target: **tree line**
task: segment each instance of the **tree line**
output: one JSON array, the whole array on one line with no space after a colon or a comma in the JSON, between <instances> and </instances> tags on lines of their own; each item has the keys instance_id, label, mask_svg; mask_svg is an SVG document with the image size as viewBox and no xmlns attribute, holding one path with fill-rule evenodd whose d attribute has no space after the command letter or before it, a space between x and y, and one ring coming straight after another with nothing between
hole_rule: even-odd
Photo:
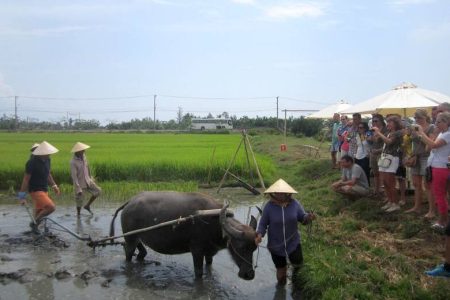
<instances>
[{"instance_id":1,"label":"tree line","mask_svg":"<svg viewBox=\"0 0 450 300\"><path fill-rule=\"evenodd\" d=\"M0 130L56 130L60 131L67 130L189 130L191 126L191 120L194 118L201 118L189 113L184 114L178 113L176 119L172 119L168 121L154 121L150 118L134 119L127 121L117 122L113 122L103 125L96 119L74 119L70 118L66 120L50 122L46 121L19 119L16 120L14 116L10 116L3 114L0 118ZM230 116L225 112L217 118L227 118L231 119L235 129L273 129L279 132L283 132L284 128L284 119L278 119L274 117L258 117L251 118L247 116L238 117L234 116ZM289 117L286 121L286 128L288 133L300 136L306 136L310 137L318 135L326 125L322 120L308 119L302 116L298 118ZM211 118L213 117L210 113L206 118Z\"/></svg>"}]
</instances>

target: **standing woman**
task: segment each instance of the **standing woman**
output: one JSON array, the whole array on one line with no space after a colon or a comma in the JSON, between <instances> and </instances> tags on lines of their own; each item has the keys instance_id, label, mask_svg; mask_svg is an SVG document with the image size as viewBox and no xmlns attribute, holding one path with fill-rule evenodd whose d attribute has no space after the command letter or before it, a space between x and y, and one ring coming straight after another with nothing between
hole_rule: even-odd
<instances>
[{"instance_id":1,"label":"standing woman","mask_svg":"<svg viewBox=\"0 0 450 300\"><path fill-rule=\"evenodd\" d=\"M93 214L90 208L90 206L101 193L101 189L97 186L95 182L91 176L86 155L85 154L86 149L91 147L78 141L73 147L71 151L74 155L70 163L71 169L71 174L75 193L76 207L77 211L77 215L79 218L81 209L83 202L83 191L90 192L91 196L88 202L83 208L87 210L89 213Z\"/></svg>"},{"instance_id":2,"label":"standing woman","mask_svg":"<svg viewBox=\"0 0 450 300\"><path fill-rule=\"evenodd\" d=\"M48 195L48 185L50 184L54 192L59 195L60 191L53 178L50 172L51 166L50 155L60 151L50 144L45 141L36 147L27 163L20 191L18 197L22 205L26 204L26 192L29 192L34 206L34 221L29 224L33 233L39 233L38 226L41 220L52 213L55 209L55 205L52 199Z\"/></svg>"},{"instance_id":3,"label":"standing woman","mask_svg":"<svg viewBox=\"0 0 450 300\"><path fill-rule=\"evenodd\" d=\"M413 212L418 213L419 212L422 204L423 184L427 163L430 153L420 135L419 131L417 131L418 127L414 126L411 132L412 146L412 155L411 159L415 160L415 164L410 167L413 185L415 189L414 198L414 207L404 212L409 213ZM428 115L426 110L422 109L417 109L414 115L416 125L420 125L427 137L433 140L433 134L435 127L431 124L431 119ZM434 218L435 214L435 202L431 190L431 186L427 181L425 185L427 192L429 208L428 213L424 216L427 218ZM408 158L406 158L406 162L408 162Z\"/></svg>"},{"instance_id":4,"label":"standing woman","mask_svg":"<svg viewBox=\"0 0 450 300\"><path fill-rule=\"evenodd\" d=\"M378 165L378 161L381 155L384 143L380 137L374 135L370 135L367 139L371 143L370 156L369 154L370 160L370 168L372 171L374 179L374 191L375 195L381 195L381 182L379 170ZM379 114L374 114L372 118L372 127L376 127L380 129L380 132L384 135L388 134L387 133L386 125L383 116Z\"/></svg>"},{"instance_id":5,"label":"standing woman","mask_svg":"<svg viewBox=\"0 0 450 300\"><path fill-rule=\"evenodd\" d=\"M437 115L436 122L436 126L439 133L435 141L429 138L423 128L419 125L419 134L424 142L432 150L428 159L428 164L431 168L432 179L431 184L432 191L438 208L439 215L439 219L436 223L432 225L433 228L444 229L448 222L448 215L447 184L448 177L450 176L450 170L447 166L448 158L450 154L450 133L449 129L450 123L450 112L442 112Z\"/></svg>"},{"instance_id":6,"label":"standing woman","mask_svg":"<svg viewBox=\"0 0 450 300\"><path fill-rule=\"evenodd\" d=\"M379 169L381 177L381 180L384 185L388 201L388 203L381 208L389 212L393 212L401 209L398 203L398 195L395 187L396 179L395 175L399 166L399 152L403 139L403 135L401 123L401 119L396 116L392 116L387 119L387 126L388 132L387 136L380 132L380 128L374 126L373 129L376 137L380 137L384 143L379 165Z\"/></svg>"},{"instance_id":7,"label":"standing woman","mask_svg":"<svg viewBox=\"0 0 450 300\"><path fill-rule=\"evenodd\" d=\"M358 132L356 136L357 150L355 156L355 163L359 165L364 171L366 176L370 187L370 162L369 158L370 146L368 142L367 137L369 130L368 124L365 122L361 122L358 126Z\"/></svg>"},{"instance_id":8,"label":"standing woman","mask_svg":"<svg viewBox=\"0 0 450 300\"><path fill-rule=\"evenodd\" d=\"M303 264L303 257L298 228L298 223L307 224L316 218L313 213L306 213L301 204L296 199L292 198L292 194L298 194L293 188L283 180L279 179L264 192L270 195L270 200L264 207L261 219L257 229L257 235L254 242L259 245L267 230L268 236L268 242L267 247L269 250L276 268L276 276L279 285L285 285L287 277L287 257L295 268L293 274L298 270L295 270Z\"/></svg>"}]
</instances>

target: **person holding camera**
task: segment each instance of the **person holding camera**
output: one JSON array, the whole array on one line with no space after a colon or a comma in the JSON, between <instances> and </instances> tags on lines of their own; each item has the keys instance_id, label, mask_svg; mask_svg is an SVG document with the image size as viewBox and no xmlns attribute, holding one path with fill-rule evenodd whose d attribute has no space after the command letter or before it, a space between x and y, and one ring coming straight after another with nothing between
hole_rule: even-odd
<instances>
[{"instance_id":1,"label":"person holding camera","mask_svg":"<svg viewBox=\"0 0 450 300\"><path fill-rule=\"evenodd\" d=\"M367 137L368 142L371 143L370 155L369 156L370 164L370 168L373 174L374 182L374 194L380 196L381 194L381 183L379 169L378 165L378 161L381 155L384 143L380 137L374 135L374 130L371 128L372 134ZM387 135L387 130L384 118L381 114L372 114L372 128L375 127L379 128L381 133L384 135Z\"/></svg>"},{"instance_id":2,"label":"person holding camera","mask_svg":"<svg viewBox=\"0 0 450 300\"><path fill-rule=\"evenodd\" d=\"M449 129L450 123L450 112L442 112L437 115L436 122L436 126L439 133L436 139L434 140L428 137L422 126L418 125L418 131L421 139L431 150L427 164L431 169L431 186L438 210L439 214L439 218L437 222L432 225L432 228L440 230L444 229L448 222L448 220L447 180L450 175L450 170L448 162L448 157L450 154L450 133Z\"/></svg>"},{"instance_id":3,"label":"person holding camera","mask_svg":"<svg viewBox=\"0 0 450 300\"><path fill-rule=\"evenodd\" d=\"M369 182L370 174L370 163L369 156L370 146L367 139L368 135L372 135L374 133L369 131L368 123L362 121L358 126L358 134L356 135L357 149L355 156L355 163L359 165L363 169L368 181L370 187L370 180Z\"/></svg>"},{"instance_id":4,"label":"person holding camera","mask_svg":"<svg viewBox=\"0 0 450 300\"><path fill-rule=\"evenodd\" d=\"M431 119L426 110L422 109L417 109L414 115L416 125L412 125L411 129L412 151L411 155L405 158L405 165L410 168L412 177L412 182L415 189L414 196L414 207L404 212L409 213L419 213L422 203L423 183L426 172L427 163L430 152L425 143L423 142L419 133L419 126L421 126L426 135L433 140L434 125L431 123ZM435 205L433 196L431 192L431 186L427 181L425 185L427 192L429 207L428 212L425 216L425 218L434 218L435 214Z\"/></svg>"},{"instance_id":5,"label":"person holding camera","mask_svg":"<svg viewBox=\"0 0 450 300\"><path fill-rule=\"evenodd\" d=\"M380 173L382 182L384 185L388 203L381 208L388 212L392 212L400 210L400 207L398 201L398 195L395 187L396 179L396 174L399 164L400 149L403 141L403 135L401 121L401 119L394 115L387 118L387 124L388 134L384 135L378 127L374 126L373 128L375 137L380 137L384 143L380 159L378 163Z\"/></svg>"}]
</instances>

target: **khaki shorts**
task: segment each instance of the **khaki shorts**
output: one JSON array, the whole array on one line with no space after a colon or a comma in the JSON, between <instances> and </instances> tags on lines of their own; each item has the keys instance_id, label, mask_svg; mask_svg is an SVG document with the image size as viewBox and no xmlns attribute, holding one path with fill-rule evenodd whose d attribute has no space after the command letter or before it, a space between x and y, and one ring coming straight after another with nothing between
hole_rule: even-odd
<instances>
[{"instance_id":1,"label":"khaki shorts","mask_svg":"<svg viewBox=\"0 0 450 300\"><path fill-rule=\"evenodd\" d=\"M95 184L94 183L90 183L92 184L88 187L87 188L83 188L83 194L79 195L77 194L75 195L75 199L77 207L81 207L83 204L83 200L85 192L87 192L91 194L93 196L98 197L101 193L101 188Z\"/></svg>"},{"instance_id":2,"label":"khaki shorts","mask_svg":"<svg viewBox=\"0 0 450 300\"><path fill-rule=\"evenodd\" d=\"M412 177L413 176L417 176L417 175L421 176L425 176L425 171L427 166L428 156L424 156L426 157L420 157L416 160L416 164L415 166L410 168Z\"/></svg>"},{"instance_id":3,"label":"khaki shorts","mask_svg":"<svg viewBox=\"0 0 450 300\"><path fill-rule=\"evenodd\" d=\"M369 189L359 185L353 185L350 190L347 191L342 189L343 188L340 188L336 191L344 195L349 195L356 196L360 197L368 195L370 193Z\"/></svg>"},{"instance_id":4,"label":"khaki shorts","mask_svg":"<svg viewBox=\"0 0 450 300\"><path fill-rule=\"evenodd\" d=\"M365 188L359 185L353 185L351 189L352 194L358 196L365 196L369 194L369 189L367 188Z\"/></svg>"},{"instance_id":5,"label":"khaki shorts","mask_svg":"<svg viewBox=\"0 0 450 300\"><path fill-rule=\"evenodd\" d=\"M373 172L377 172L379 171L378 164L378 159L380 158L381 154L381 153L379 154L370 154L369 159L370 159L369 164L370 164L370 168Z\"/></svg>"}]
</instances>

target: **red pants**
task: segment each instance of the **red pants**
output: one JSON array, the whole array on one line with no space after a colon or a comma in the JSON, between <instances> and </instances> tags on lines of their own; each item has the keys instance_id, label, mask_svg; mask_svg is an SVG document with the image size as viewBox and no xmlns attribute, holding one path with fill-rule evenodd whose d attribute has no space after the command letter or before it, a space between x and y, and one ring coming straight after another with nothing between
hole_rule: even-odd
<instances>
[{"instance_id":1,"label":"red pants","mask_svg":"<svg viewBox=\"0 0 450 300\"><path fill-rule=\"evenodd\" d=\"M447 180L450 175L450 169L446 168L436 168L432 167L432 180L431 185L433 196L434 194L436 204L438 208L439 214L443 215L448 213L447 186Z\"/></svg>"}]
</instances>

